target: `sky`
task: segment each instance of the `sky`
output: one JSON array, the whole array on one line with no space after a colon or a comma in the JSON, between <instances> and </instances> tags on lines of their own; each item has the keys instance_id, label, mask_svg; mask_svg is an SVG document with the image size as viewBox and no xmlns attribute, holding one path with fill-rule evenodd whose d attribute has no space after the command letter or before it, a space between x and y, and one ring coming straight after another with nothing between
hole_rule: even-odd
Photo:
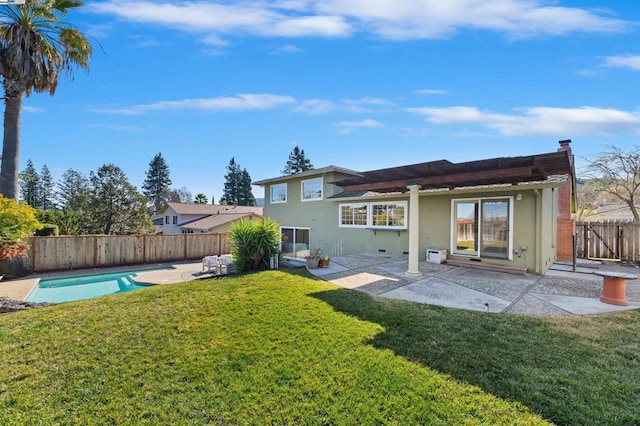
<instances>
[{"instance_id":1,"label":"sky","mask_svg":"<svg viewBox=\"0 0 640 426\"><path fill-rule=\"evenodd\" d=\"M30 159L38 171L46 164L56 180L69 168L88 174L105 164L115 163L140 190L153 156L160 152L169 167L172 186L220 200L227 166L232 157L255 181L279 176L294 146L300 146L316 168L333 165L362 171L444 159L454 162L556 152L559 140L570 139L580 172L586 161L612 145L631 150L640 135L640 3L636 0L446 0L268 0L242 1L89 1L65 18L89 36L95 48L88 72L77 70L72 77L62 78L55 95L33 94L25 99L21 126L20 171ZM263 197L262 189L254 186L254 196Z\"/></svg>"}]
</instances>

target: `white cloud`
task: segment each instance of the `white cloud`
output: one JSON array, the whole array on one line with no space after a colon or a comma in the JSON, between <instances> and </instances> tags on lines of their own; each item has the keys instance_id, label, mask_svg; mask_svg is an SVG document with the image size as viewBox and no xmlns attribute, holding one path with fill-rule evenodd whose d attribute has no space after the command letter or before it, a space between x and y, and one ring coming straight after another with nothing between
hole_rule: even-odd
<instances>
[{"instance_id":1,"label":"white cloud","mask_svg":"<svg viewBox=\"0 0 640 426\"><path fill-rule=\"evenodd\" d=\"M603 66L607 67L618 68L627 68L636 71L640 71L640 55L635 55L628 54L624 55L609 56L604 58Z\"/></svg>"},{"instance_id":2,"label":"white cloud","mask_svg":"<svg viewBox=\"0 0 640 426\"><path fill-rule=\"evenodd\" d=\"M356 128L376 128L385 126L382 123L375 120L369 119L364 119L360 121L342 121L336 124L339 127L341 127L341 133L348 134L352 132Z\"/></svg>"},{"instance_id":3,"label":"white cloud","mask_svg":"<svg viewBox=\"0 0 640 426\"><path fill-rule=\"evenodd\" d=\"M152 111L177 110L222 111L231 112L235 112L255 110L268 110L278 108L287 105L295 104L295 99L289 96L283 96L268 94L240 94L235 96L227 97L207 98L187 99L176 101L161 101L150 104L141 104L125 108L94 108L95 112L111 114L136 115L144 114Z\"/></svg>"},{"instance_id":4,"label":"white cloud","mask_svg":"<svg viewBox=\"0 0 640 426\"><path fill-rule=\"evenodd\" d=\"M310 99L306 100L303 100L300 105L294 108L294 111L297 112L315 115L321 114L325 114L333 112L339 109L338 105L331 101L322 99Z\"/></svg>"},{"instance_id":5,"label":"white cloud","mask_svg":"<svg viewBox=\"0 0 640 426\"><path fill-rule=\"evenodd\" d=\"M475 125L496 131L502 135L513 136L533 136L550 135L559 136L570 135L606 136L628 132L640 134L640 111L630 112L618 110L586 106L575 108L561 108L541 107L523 108L512 114L505 114L481 110L476 107L460 106L441 108L410 108L406 110L424 116L427 121L434 124L449 125Z\"/></svg>"},{"instance_id":6,"label":"white cloud","mask_svg":"<svg viewBox=\"0 0 640 426\"><path fill-rule=\"evenodd\" d=\"M178 1L171 3L159 3L147 0L129 2L109 1L88 3L86 7L92 12L114 16L127 21L161 25L181 31L220 38L246 35L266 37L348 37L357 32L373 34L381 38L395 40L440 38L450 36L463 28L498 32L514 38L567 34L577 32L619 32L627 29L631 24L601 11L584 8L555 6L544 0L450 0L444 1L422 0L275 0L224 2L204 2Z\"/></svg>"},{"instance_id":7,"label":"white cloud","mask_svg":"<svg viewBox=\"0 0 640 426\"><path fill-rule=\"evenodd\" d=\"M293 45L289 44L285 44L272 51L271 54L275 55L290 54L294 54L301 53L304 51L303 50Z\"/></svg>"},{"instance_id":8,"label":"white cloud","mask_svg":"<svg viewBox=\"0 0 640 426\"><path fill-rule=\"evenodd\" d=\"M444 90L434 89L424 89L416 91L417 94L426 95L444 95L448 94L448 92Z\"/></svg>"},{"instance_id":9,"label":"white cloud","mask_svg":"<svg viewBox=\"0 0 640 426\"><path fill-rule=\"evenodd\" d=\"M24 112L33 113L42 113L46 111L44 109L40 107L24 106L23 105L23 110Z\"/></svg>"}]
</instances>

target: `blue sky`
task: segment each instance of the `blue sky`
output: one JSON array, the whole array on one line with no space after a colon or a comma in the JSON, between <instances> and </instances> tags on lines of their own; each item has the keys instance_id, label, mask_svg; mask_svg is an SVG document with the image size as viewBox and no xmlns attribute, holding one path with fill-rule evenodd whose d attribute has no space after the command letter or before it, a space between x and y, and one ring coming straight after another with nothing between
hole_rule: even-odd
<instances>
[{"instance_id":1,"label":"blue sky","mask_svg":"<svg viewBox=\"0 0 640 426\"><path fill-rule=\"evenodd\" d=\"M56 179L70 167L87 174L106 163L118 164L139 189L154 155L160 151L169 166L173 186L220 199L226 166L232 156L256 180L278 176L295 144L300 146L316 167L336 165L360 171L442 159L458 162L502 156L526 155L556 151L560 139L570 139L579 163L610 145L631 148L640 134L640 45L640 5L637 1L521 0L264 0L260 1L114 1L90 2L67 18L93 39L96 48L88 73L77 71L74 79L63 79L54 97L37 93L26 99L22 119L20 171L30 158L38 170L46 163ZM263 196L257 186L253 194Z\"/></svg>"}]
</instances>

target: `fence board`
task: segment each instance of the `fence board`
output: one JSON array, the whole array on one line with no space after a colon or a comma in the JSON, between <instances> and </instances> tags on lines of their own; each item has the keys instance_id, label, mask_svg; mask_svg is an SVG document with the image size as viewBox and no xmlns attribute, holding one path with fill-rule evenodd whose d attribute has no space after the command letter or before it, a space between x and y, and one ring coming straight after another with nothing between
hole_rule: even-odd
<instances>
[{"instance_id":1,"label":"fence board","mask_svg":"<svg viewBox=\"0 0 640 426\"><path fill-rule=\"evenodd\" d=\"M39 272L71 269L94 268L118 265L140 264L199 259L207 255L218 255L230 253L231 249L227 234L183 234L178 235L138 235L116 236L96 235L44 237L29 237L30 250L29 267L32 272Z\"/></svg>"},{"instance_id":2,"label":"fence board","mask_svg":"<svg viewBox=\"0 0 640 426\"><path fill-rule=\"evenodd\" d=\"M640 261L640 222L620 221L605 221L601 222L581 222L576 224L577 252L578 257L587 258L610 259L618 259L632 262Z\"/></svg>"}]
</instances>

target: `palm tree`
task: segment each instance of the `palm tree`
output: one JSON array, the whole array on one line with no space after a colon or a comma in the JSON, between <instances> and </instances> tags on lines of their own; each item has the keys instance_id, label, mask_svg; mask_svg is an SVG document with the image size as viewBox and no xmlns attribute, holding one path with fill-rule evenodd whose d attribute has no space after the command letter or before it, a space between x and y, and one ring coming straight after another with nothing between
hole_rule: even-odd
<instances>
[{"instance_id":1,"label":"palm tree","mask_svg":"<svg viewBox=\"0 0 640 426\"><path fill-rule=\"evenodd\" d=\"M75 66L88 69L88 63L93 49L86 36L75 27L63 20L69 10L82 6L84 2L73 0L26 0L24 5L0 6L0 74L3 78L3 86L5 97L4 134L0 176L0 192L7 198L17 198L18 190L18 161L22 104L24 95L29 96L32 91L54 94L58 83L58 77L61 72L71 76Z\"/></svg>"}]
</instances>

